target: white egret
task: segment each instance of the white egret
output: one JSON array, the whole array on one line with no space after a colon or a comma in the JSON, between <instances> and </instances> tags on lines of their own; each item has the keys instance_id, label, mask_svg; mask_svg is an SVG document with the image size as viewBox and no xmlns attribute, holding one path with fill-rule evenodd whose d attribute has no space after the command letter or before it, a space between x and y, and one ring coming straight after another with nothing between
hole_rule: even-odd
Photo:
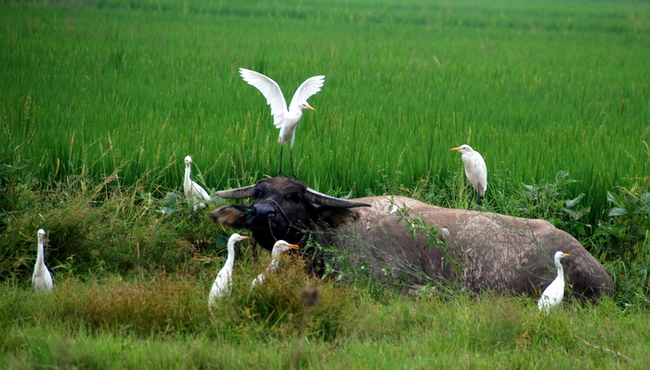
<instances>
[{"instance_id":1,"label":"white egret","mask_svg":"<svg viewBox=\"0 0 650 370\"><path fill-rule=\"evenodd\" d=\"M50 272L45 264L44 238L47 233L42 229L37 230L37 257L32 278L32 283L35 289L40 290L51 291L53 287L53 280Z\"/></svg>"},{"instance_id":2,"label":"white egret","mask_svg":"<svg viewBox=\"0 0 650 370\"><path fill-rule=\"evenodd\" d=\"M487 186L487 168L484 160L480 153L474 150L468 145L464 144L459 147L450 150L458 151L462 154L461 158L464 164L466 176L470 183L476 190L479 197L484 197Z\"/></svg>"},{"instance_id":3,"label":"white egret","mask_svg":"<svg viewBox=\"0 0 650 370\"><path fill-rule=\"evenodd\" d=\"M230 294L231 292L231 286L232 272L234 267L235 253L235 244L242 240L249 239L249 237L235 233L230 236L227 245L227 249L228 255L225 264L219 272L211 288L208 302L209 306L213 306L217 299Z\"/></svg>"},{"instance_id":4,"label":"white egret","mask_svg":"<svg viewBox=\"0 0 650 370\"><path fill-rule=\"evenodd\" d=\"M298 245L290 244L283 240L278 240L274 245L272 251L272 259L269 265L265 271L261 273L252 281L251 285L251 289L264 281L266 273L277 270L279 266L279 261L282 254L287 251L291 249L297 249L301 248Z\"/></svg>"},{"instance_id":5,"label":"white egret","mask_svg":"<svg viewBox=\"0 0 650 370\"><path fill-rule=\"evenodd\" d=\"M278 84L270 78L260 73L248 69L240 68L240 74L247 83L257 88L264 95L267 100L267 104L271 106L271 113L274 118L274 124L276 128L280 129L278 141L281 145L280 158L280 167L279 174L282 174L282 150L285 142L291 140L290 149L290 163L292 171L292 176L296 177L293 168L292 153L295 137L295 129L302 116L302 110L307 109L316 110L307 103L307 99L320 91L324 83L325 76L322 75L310 77L301 84L296 91L288 107L282 92Z\"/></svg>"},{"instance_id":6,"label":"white egret","mask_svg":"<svg viewBox=\"0 0 650 370\"><path fill-rule=\"evenodd\" d=\"M563 269L561 261L564 257L570 256L570 254L566 254L560 251L556 251L554 257L554 263L557 270L557 276L549 286L543 292L538 302L538 309L547 314L549 313L551 308L558 306L561 302L563 298L565 285Z\"/></svg>"},{"instance_id":7,"label":"white egret","mask_svg":"<svg viewBox=\"0 0 650 370\"><path fill-rule=\"evenodd\" d=\"M187 155L185 158L185 160L184 192L186 196L188 204L193 207L194 211L205 208L206 204L205 201L211 201L211 198L205 189L195 182L191 180L191 166L193 162L191 156Z\"/></svg>"}]
</instances>

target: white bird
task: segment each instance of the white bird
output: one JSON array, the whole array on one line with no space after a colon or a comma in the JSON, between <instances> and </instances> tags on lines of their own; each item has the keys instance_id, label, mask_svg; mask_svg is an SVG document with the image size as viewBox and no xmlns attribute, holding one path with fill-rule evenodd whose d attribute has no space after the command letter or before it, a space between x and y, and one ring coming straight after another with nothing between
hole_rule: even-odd
<instances>
[{"instance_id":1,"label":"white bird","mask_svg":"<svg viewBox=\"0 0 650 370\"><path fill-rule=\"evenodd\" d=\"M264 95L267 100L267 104L271 106L271 113L274 118L274 124L276 128L280 129L278 141L281 145L280 160L280 168L279 173L282 174L281 168L282 164L282 149L285 142L291 140L290 153L290 161L292 172L292 176L295 177L293 170L292 152L295 139L295 129L302 116L302 110L307 109L316 110L307 103L307 99L320 91L324 83L325 76L321 75L310 77L301 84L296 91L288 107L282 92L278 84L270 78L260 73L248 69L240 68L240 74L245 82L257 88Z\"/></svg>"},{"instance_id":2,"label":"white bird","mask_svg":"<svg viewBox=\"0 0 650 370\"><path fill-rule=\"evenodd\" d=\"M193 207L194 211L205 208L206 204L205 201L211 201L211 198L205 189L195 182L191 180L191 171L192 159L188 154L185 158L184 192L187 199L188 204Z\"/></svg>"},{"instance_id":3,"label":"white bird","mask_svg":"<svg viewBox=\"0 0 650 370\"><path fill-rule=\"evenodd\" d=\"M37 230L37 257L32 278L32 283L35 289L40 290L51 291L53 287L53 280L50 272L46 266L44 260L45 260L44 251L44 239L46 232L42 229Z\"/></svg>"},{"instance_id":4,"label":"white bird","mask_svg":"<svg viewBox=\"0 0 650 370\"><path fill-rule=\"evenodd\" d=\"M538 302L538 309L547 314L549 313L551 308L558 306L561 302L563 298L565 285L563 268L560 260L571 255L570 254L566 254L560 251L556 251L554 257L554 261L557 271L557 276L553 282L544 290Z\"/></svg>"},{"instance_id":5,"label":"white bird","mask_svg":"<svg viewBox=\"0 0 650 370\"><path fill-rule=\"evenodd\" d=\"M230 236L227 245L227 249L228 255L225 264L219 272L211 288L208 301L209 306L213 306L217 299L230 294L231 292L231 286L232 272L234 267L235 253L235 244L242 240L249 239L249 237L235 233Z\"/></svg>"},{"instance_id":6,"label":"white bird","mask_svg":"<svg viewBox=\"0 0 650 370\"><path fill-rule=\"evenodd\" d=\"M480 153L474 150L468 145L464 144L459 147L450 150L458 151L462 154L461 158L464 164L466 176L470 183L476 190L479 197L484 197L487 186L487 168L484 160Z\"/></svg>"},{"instance_id":7,"label":"white bird","mask_svg":"<svg viewBox=\"0 0 650 370\"><path fill-rule=\"evenodd\" d=\"M266 273L277 270L279 266L279 260L282 254L283 253L291 249L299 249L299 245L290 244L283 240L278 240L274 245L272 252L272 259L269 265L265 271L261 273L252 281L251 285L251 289L264 281Z\"/></svg>"}]
</instances>

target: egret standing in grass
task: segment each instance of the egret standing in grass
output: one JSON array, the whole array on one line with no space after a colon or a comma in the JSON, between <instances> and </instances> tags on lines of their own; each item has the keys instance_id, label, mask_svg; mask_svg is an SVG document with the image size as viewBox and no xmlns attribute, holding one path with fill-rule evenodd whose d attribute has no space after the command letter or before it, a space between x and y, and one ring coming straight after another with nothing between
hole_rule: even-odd
<instances>
[{"instance_id":1,"label":"egret standing in grass","mask_svg":"<svg viewBox=\"0 0 650 370\"><path fill-rule=\"evenodd\" d=\"M249 239L249 237L235 233L230 236L227 245L227 258L225 264L219 272L211 288L208 302L209 306L213 306L217 299L230 294L231 292L231 286L232 274L234 266L235 256L235 244L242 240Z\"/></svg>"},{"instance_id":2,"label":"egret standing in grass","mask_svg":"<svg viewBox=\"0 0 650 370\"><path fill-rule=\"evenodd\" d=\"M554 257L554 263L557 270L557 276L554 280L543 292L538 302L538 309L547 314L549 313L551 309L559 305L563 298L565 285L563 267L560 261L565 257L571 256L570 254L566 254L560 251L556 251Z\"/></svg>"},{"instance_id":3,"label":"egret standing in grass","mask_svg":"<svg viewBox=\"0 0 650 370\"><path fill-rule=\"evenodd\" d=\"M53 280L50 272L45 264L44 238L47 233L42 229L37 230L37 257L32 278L32 283L35 289L40 290L51 291L53 287Z\"/></svg>"},{"instance_id":4,"label":"egret standing in grass","mask_svg":"<svg viewBox=\"0 0 650 370\"><path fill-rule=\"evenodd\" d=\"M188 203L196 212L198 209L202 209L206 207L206 201L211 201L211 198L205 189L195 182L191 180L191 167L193 162L191 157L188 154L185 158L184 192Z\"/></svg>"},{"instance_id":5,"label":"egret standing in grass","mask_svg":"<svg viewBox=\"0 0 650 370\"><path fill-rule=\"evenodd\" d=\"M468 145L464 144L459 147L450 150L458 151L462 154L461 158L464 164L465 172L466 176L470 183L476 190L479 196L477 203L480 202L480 197L484 197L487 186L487 168L484 160L480 153L474 150Z\"/></svg>"},{"instance_id":6,"label":"egret standing in grass","mask_svg":"<svg viewBox=\"0 0 650 370\"><path fill-rule=\"evenodd\" d=\"M307 109L316 110L307 103L307 99L320 91L324 83L325 76L321 75L308 78L297 89L287 109L286 101L278 84L270 78L260 73L240 67L239 71L244 81L260 90L267 100L267 104L271 106L271 113L274 118L274 124L276 128L280 129L278 143L282 144L280 154L280 165L279 174L283 174L281 169L282 165L282 150L285 142L291 140L290 149L290 161L292 177L295 177L292 156L292 152L295 139L295 129L302 116L302 110Z\"/></svg>"},{"instance_id":7,"label":"egret standing in grass","mask_svg":"<svg viewBox=\"0 0 650 370\"><path fill-rule=\"evenodd\" d=\"M283 240L278 240L274 245L272 251L272 259L269 265L265 271L261 273L252 281L251 285L251 289L264 281L266 273L277 270L279 266L279 262L280 258L283 253L292 249L299 249L299 245L290 244Z\"/></svg>"}]
</instances>

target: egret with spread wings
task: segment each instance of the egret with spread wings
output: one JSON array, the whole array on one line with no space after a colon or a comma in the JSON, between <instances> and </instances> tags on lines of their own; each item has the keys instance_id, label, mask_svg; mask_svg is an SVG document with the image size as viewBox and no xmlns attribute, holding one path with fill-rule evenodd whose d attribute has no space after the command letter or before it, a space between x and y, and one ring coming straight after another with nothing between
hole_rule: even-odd
<instances>
[{"instance_id":1,"label":"egret with spread wings","mask_svg":"<svg viewBox=\"0 0 650 370\"><path fill-rule=\"evenodd\" d=\"M307 99L320 91L324 83L325 76L321 75L308 78L297 89L288 107L282 92L278 84L270 78L260 73L248 69L240 68L240 73L245 82L257 88L264 95L267 100L267 104L271 107L271 113L274 118L274 124L276 128L280 129L278 141L281 145L279 174L282 174L282 150L285 142L291 140L290 149L290 161L292 177L295 177L292 156L292 152L295 139L295 130L298 123L302 117L302 111L305 109L316 110L307 103Z\"/></svg>"}]
</instances>

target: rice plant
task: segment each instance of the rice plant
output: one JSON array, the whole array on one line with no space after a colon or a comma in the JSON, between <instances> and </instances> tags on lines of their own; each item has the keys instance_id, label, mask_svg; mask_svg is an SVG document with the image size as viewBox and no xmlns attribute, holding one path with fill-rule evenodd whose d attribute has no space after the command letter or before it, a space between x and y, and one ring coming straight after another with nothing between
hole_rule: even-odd
<instances>
[{"instance_id":1,"label":"rice plant","mask_svg":"<svg viewBox=\"0 0 650 370\"><path fill-rule=\"evenodd\" d=\"M481 3L461 2L449 5L418 1L400 5L383 2L280 3L243 1L232 4L170 0L137 4L116 0L94 4L40 3L3 3L2 64L3 91L0 97L3 134L0 141L4 163L14 164L21 159L39 160L39 179L63 179L81 167L97 181L120 167L120 181L129 185L151 170L161 173L148 187L178 187L183 157L190 153L203 167L205 183L217 190L275 174L280 149L264 97L241 80L236 70L241 66L272 75L283 86L297 86L304 78L317 74L327 75L324 90L310 101L317 111L305 117L297 129L296 164L298 177L322 191L353 188L356 194L377 193L384 173L408 187L431 176L448 176L450 167L460 170L457 158L447 150L466 142L484 154L491 173L509 171L510 181L528 183L551 179L562 169L578 180L571 188L574 197L583 192L591 208L591 219L601 218L606 204L606 191L616 185L628 186L649 168L644 144L649 138L648 78L645 59L648 9L637 3L592 2L589 7L561 2L532 3L513 0Z\"/></svg>"}]
</instances>

